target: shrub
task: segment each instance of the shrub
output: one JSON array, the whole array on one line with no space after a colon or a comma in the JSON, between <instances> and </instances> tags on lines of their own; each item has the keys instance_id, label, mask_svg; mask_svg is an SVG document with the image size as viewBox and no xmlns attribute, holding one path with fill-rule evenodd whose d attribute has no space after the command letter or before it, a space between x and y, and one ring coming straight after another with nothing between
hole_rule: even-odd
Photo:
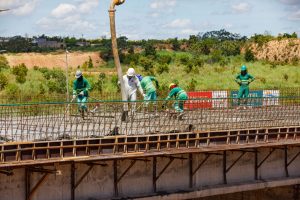
<instances>
[{"instance_id":1,"label":"shrub","mask_svg":"<svg viewBox=\"0 0 300 200\"><path fill-rule=\"evenodd\" d=\"M196 89L197 81L196 80L192 78L187 87L188 91L195 91Z\"/></svg>"},{"instance_id":2,"label":"shrub","mask_svg":"<svg viewBox=\"0 0 300 200\"><path fill-rule=\"evenodd\" d=\"M147 43L147 44L145 48L145 56L152 56L156 57L156 50L153 44Z\"/></svg>"},{"instance_id":3,"label":"shrub","mask_svg":"<svg viewBox=\"0 0 300 200\"><path fill-rule=\"evenodd\" d=\"M186 55L181 55L179 58L180 63L183 65L187 65L189 63L190 59L190 57Z\"/></svg>"},{"instance_id":4,"label":"shrub","mask_svg":"<svg viewBox=\"0 0 300 200\"><path fill-rule=\"evenodd\" d=\"M288 81L289 77L288 74L284 74L283 77L285 81Z\"/></svg>"},{"instance_id":5,"label":"shrub","mask_svg":"<svg viewBox=\"0 0 300 200\"><path fill-rule=\"evenodd\" d=\"M94 67L93 62L90 56L89 55L89 59L87 64L88 66L88 68L93 68Z\"/></svg>"},{"instance_id":6,"label":"shrub","mask_svg":"<svg viewBox=\"0 0 300 200\"><path fill-rule=\"evenodd\" d=\"M222 53L220 50L214 50L211 54L211 55L208 60L209 63L216 63L220 62L223 58Z\"/></svg>"},{"instance_id":7,"label":"shrub","mask_svg":"<svg viewBox=\"0 0 300 200\"><path fill-rule=\"evenodd\" d=\"M8 84L5 91L6 91L7 98L12 101L13 100L17 100L21 91L18 85L17 85L13 83L12 84Z\"/></svg>"},{"instance_id":8,"label":"shrub","mask_svg":"<svg viewBox=\"0 0 300 200\"><path fill-rule=\"evenodd\" d=\"M96 83L94 85L94 89L100 92L104 91L103 90L104 82L106 78L106 75L104 73L100 73L98 77L98 79Z\"/></svg>"},{"instance_id":9,"label":"shrub","mask_svg":"<svg viewBox=\"0 0 300 200\"><path fill-rule=\"evenodd\" d=\"M33 68L35 71L39 70L39 67L38 66L34 66Z\"/></svg>"},{"instance_id":10,"label":"shrub","mask_svg":"<svg viewBox=\"0 0 300 200\"><path fill-rule=\"evenodd\" d=\"M193 64L194 66L199 68L204 66L204 60L199 57L195 57L192 61L193 61Z\"/></svg>"},{"instance_id":11,"label":"shrub","mask_svg":"<svg viewBox=\"0 0 300 200\"><path fill-rule=\"evenodd\" d=\"M139 62L140 54L129 54L125 56L123 60L123 63L126 64L130 64L130 65L132 64L137 65Z\"/></svg>"},{"instance_id":12,"label":"shrub","mask_svg":"<svg viewBox=\"0 0 300 200\"><path fill-rule=\"evenodd\" d=\"M139 61L140 64L143 68L145 72L149 72L153 69L154 65L154 62L150 59L146 57L141 57Z\"/></svg>"},{"instance_id":13,"label":"shrub","mask_svg":"<svg viewBox=\"0 0 300 200\"><path fill-rule=\"evenodd\" d=\"M158 74L161 74L165 72L168 73L169 71L169 66L166 64L160 64L158 65L156 70Z\"/></svg>"},{"instance_id":14,"label":"shrub","mask_svg":"<svg viewBox=\"0 0 300 200\"><path fill-rule=\"evenodd\" d=\"M0 90L3 90L8 84L8 78L2 73L0 73Z\"/></svg>"},{"instance_id":15,"label":"shrub","mask_svg":"<svg viewBox=\"0 0 300 200\"><path fill-rule=\"evenodd\" d=\"M254 61L255 59L255 57L253 53L250 49L247 49L245 53L245 57L244 55L245 61L250 62Z\"/></svg>"},{"instance_id":16,"label":"shrub","mask_svg":"<svg viewBox=\"0 0 300 200\"><path fill-rule=\"evenodd\" d=\"M184 71L187 73L193 72L192 71L194 67L192 62L190 62L186 65L185 66Z\"/></svg>"},{"instance_id":17,"label":"shrub","mask_svg":"<svg viewBox=\"0 0 300 200\"><path fill-rule=\"evenodd\" d=\"M25 64L23 63L19 65L13 67L12 72L16 77L16 80L17 82L22 84L26 82L26 78L28 70Z\"/></svg>"},{"instance_id":18,"label":"shrub","mask_svg":"<svg viewBox=\"0 0 300 200\"><path fill-rule=\"evenodd\" d=\"M112 85L118 89L118 93L120 90L120 85L118 83L118 76L117 75L113 75L111 78L111 81Z\"/></svg>"},{"instance_id":19,"label":"shrub","mask_svg":"<svg viewBox=\"0 0 300 200\"><path fill-rule=\"evenodd\" d=\"M5 57L1 55L0 56L0 70L4 69L8 69L9 68L9 64L6 58L7 57Z\"/></svg>"},{"instance_id":20,"label":"shrub","mask_svg":"<svg viewBox=\"0 0 300 200\"><path fill-rule=\"evenodd\" d=\"M158 63L161 64L170 64L172 60L172 57L169 55L160 55L158 58Z\"/></svg>"}]
</instances>

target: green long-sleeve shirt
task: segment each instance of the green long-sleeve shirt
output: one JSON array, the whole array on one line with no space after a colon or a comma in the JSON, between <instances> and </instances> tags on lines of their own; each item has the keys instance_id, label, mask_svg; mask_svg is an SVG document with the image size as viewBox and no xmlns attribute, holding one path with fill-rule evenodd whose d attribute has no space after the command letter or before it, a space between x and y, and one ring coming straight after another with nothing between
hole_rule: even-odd
<instances>
[{"instance_id":1,"label":"green long-sleeve shirt","mask_svg":"<svg viewBox=\"0 0 300 200\"><path fill-rule=\"evenodd\" d=\"M156 78L152 76L148 76L144 77L141 81L141 86L145 93L148 94L156 91L156 89L152 81L155 81L156 82L156 86L158 86L158 82Z\"/></svg>"},{"instance_id":2,"label":"green long-sleeve shirt","mask_svg":"<svg viewBox=\"0 0 300 200\"><path fill-rule=\"evenodd\" d=\"M237 75L235 81L241 86L247 86L256 79L251 75L247 73L247 74L243 76L244 75L239 74Z\"/></svg>"},{"instance_id":3,"label":"green long-sleeve shirt","mask_svg":"<svg viewBox=\"0 0 300 200\"><path fill-rule=\"evenodd\" d=\"M76 80L78 79L74 80L73 85L73 95L77 95L82 91L84 91L84 96L88 97L88 89L89 91L91 87L88 81L88 79L87 81L84 77L82 80L83 81Z\"/></svg>"},{"instance_id":4,"label":"green long-sleeve shirt","mask_svg":"<svg viewBox=\"0 0 300 200\"><path fill-rule=\"evenodd\" d=\"M177 88L173 88L168 95L169 96L165 99L168 100L172 98L174 98L178 100L187 99L187 95L185 91L179 87L175 87Z\"/></svg>"}]
</instances>

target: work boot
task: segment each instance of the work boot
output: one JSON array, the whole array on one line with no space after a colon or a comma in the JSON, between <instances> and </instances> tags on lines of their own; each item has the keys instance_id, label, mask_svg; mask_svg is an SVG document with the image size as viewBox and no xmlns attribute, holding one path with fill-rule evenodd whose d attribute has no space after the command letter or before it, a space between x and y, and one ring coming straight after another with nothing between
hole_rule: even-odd
<instances>
[{"instance_id":1,"label":"work boot","mask_svg":"<svg viewBox=\"0 0 300 200\"><path fill-rule=\"evenodd\" d=\"M122 116L121 118L122 122L127 122L128 120L128 111L123 111Z\"/></svg>"},{"instance_id":2,"label":"work boot","mask_svg":"<svg viewBox=\"0 0 300 200\"><path fill-rule=\"evenodd\" d=\"M181 113L177 116L177 119L181 121L182 120L183 120L184 113L183 112Z\"/></svg>"}]
</instances>

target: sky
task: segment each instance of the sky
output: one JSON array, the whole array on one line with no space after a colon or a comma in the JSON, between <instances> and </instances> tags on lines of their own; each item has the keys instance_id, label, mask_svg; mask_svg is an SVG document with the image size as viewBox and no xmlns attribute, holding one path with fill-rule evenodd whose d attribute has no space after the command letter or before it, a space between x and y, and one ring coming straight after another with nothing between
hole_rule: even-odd
<instances>
[{"instance_id":1,"label":"sky","mask_svg":"<svg viewBox=\"0 0 300 200\"><path fill-rule=\"evenodd\" d=\"M132 40L148 39L187 38L192 35L209 31L223 29L246 36L250 36L256 33L260 34L269 33L273 35L280 33L288 33L297 32L300 36L300 0L127 0L124 4L117 7L116 17L117 35L125 36ZM51 36L74 36L78 38L83 37L91 39L103 37L110 37L109 21L108 10L111 0L0 0L0 9L12 9L9 11L0 13L0 36L4 37L17 35L26 36L36 36L44 34Z\"/></svg>"}]
</instances>

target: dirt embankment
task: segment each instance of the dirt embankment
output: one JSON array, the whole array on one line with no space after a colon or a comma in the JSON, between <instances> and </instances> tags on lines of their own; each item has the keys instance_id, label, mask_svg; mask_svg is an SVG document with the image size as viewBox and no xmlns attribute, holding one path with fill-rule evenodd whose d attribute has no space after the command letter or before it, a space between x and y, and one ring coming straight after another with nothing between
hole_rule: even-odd
<instances>
[{"instance_id":1,"label":"dirt embankment","mask_svg":"<svg viewBox=\"0 0 300 200\"><path fill-rule=\"evenodd\" d=\"M10 66L14 66L23 63L29 68L33 68L35 66L51 68L56 67L60 67L64 68L66 66L65 63L66 56L65 53L18 53L16 54L4 54L8 61ZM69 66L74 68L80 65L89 60L89 56L92 59L94 66L98 66L104 63L100 56L98 52L73 52L68 54L68 62Z\"/></svg>"},{"instance_id":2,"label":"dirt embankment","mask_svg":"<svg viewBox=\"0 0 300 200\"><path fill-rule=\"evenodd\" d=\"M274 40L267 43L261 46L257 44L253 44L249 47L253 52L254 53L256 58L260 60L265 60L277 62L284 62L286 63L291 62L300 61L300 39L286 39L282 40Z\"/></svg>"}]
</instances>

